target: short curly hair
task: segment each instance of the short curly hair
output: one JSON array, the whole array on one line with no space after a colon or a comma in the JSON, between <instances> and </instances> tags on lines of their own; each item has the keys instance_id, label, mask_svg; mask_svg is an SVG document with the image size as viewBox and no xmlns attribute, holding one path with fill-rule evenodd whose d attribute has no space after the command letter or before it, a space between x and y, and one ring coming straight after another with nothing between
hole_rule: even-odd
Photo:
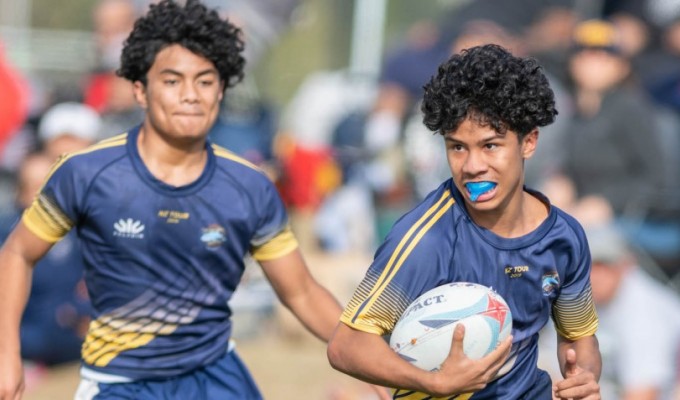
<instances>
[{"instance_id":1,"label":"short curly hair","mask_svg":"<svg viewBox=\"0 0 680 400\"><path fill-rule=\"evenodd\" d=\"M553 122L557 113L555 106L554 94L541 68L534 59L516 57L501 46L489 44L467 49L451 57L439 67L438 71L424 87L424 98L420 108L424 114L423 122L430 130L444 134L456 130L463 121L469 118L483 125L492 127L496 132L504 134L508 129L517 133L520 138L538 127L547 125Z\"/></svg>"},{"instance_id":2,"label":"short curly hair","mask_svg":"<svg viewBox=\"0 0 680 400\"><path fill-rule=\"evenodd\" d=\"M241 31L226 20L222 19L215 10L209 10L197 0L187 0L184 8L172 0L164 0L156 4L152 4L147 14L136 21L133 29L125 42L121 57L121 65L116 74L133 82L138 81L146 84L146 76L159 52L170 45L178 44L198 55L204 57L213 63L226 87L232 86L242 80L245 61L241 54L244 48Z\"/></svg>"}]
</instances>

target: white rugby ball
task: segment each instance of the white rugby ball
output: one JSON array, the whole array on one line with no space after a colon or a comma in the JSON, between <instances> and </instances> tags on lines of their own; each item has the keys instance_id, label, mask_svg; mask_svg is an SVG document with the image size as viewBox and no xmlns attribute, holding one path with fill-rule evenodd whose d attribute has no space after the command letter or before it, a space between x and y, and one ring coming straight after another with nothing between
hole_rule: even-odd
<instances>
[{"instance_id":1,"label":"white rugby ball","mask_svg":"<svg viewBox=\"0 0 680 400\"><path fill-rule=\"evenodd\" d=\"M449 354L454 329L460 322L466 327L463 343L464 353L471 359L479 359L491 352L504 339L510 335L512 328L512 314L505 300L493 290L485 286L473 283L461 282L454 282L437 287L424 293L409 305L395 326L390 338L390 347L404 359L418 367L430 371L438 369Z\"/></svg>"}]
</instances>

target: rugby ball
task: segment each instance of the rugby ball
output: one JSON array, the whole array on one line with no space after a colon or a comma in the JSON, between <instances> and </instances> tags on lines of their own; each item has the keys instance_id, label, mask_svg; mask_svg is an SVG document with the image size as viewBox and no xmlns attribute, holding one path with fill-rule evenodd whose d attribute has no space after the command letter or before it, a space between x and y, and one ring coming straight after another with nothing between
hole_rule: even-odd
<instances>
[{"instance_id":1,"label":"rugby ball","mask_svg":"<svg viewBox=\"0 0 680 400\"><path fill-rule=\"evenodd\" d=\"M443 285L427 291L410 304L398 321L393 330L389 341L390 347L404 359L418 367L430 371L437 370L449 354L454 330L457 325L461 323L466 327L463 343L464 353L471 359L479 359L494 350L498 343L510 335L512 328L512 314L505 300L498 293L487 287L476 283L456 282Z\"/></svg>"}]
</instances>

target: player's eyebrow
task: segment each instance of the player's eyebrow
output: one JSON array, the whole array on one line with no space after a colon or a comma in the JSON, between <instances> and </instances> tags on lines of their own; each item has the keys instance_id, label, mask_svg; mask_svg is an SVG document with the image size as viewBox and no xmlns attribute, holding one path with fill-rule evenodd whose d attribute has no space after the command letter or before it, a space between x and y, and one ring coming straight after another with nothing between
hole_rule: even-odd
<instances>
[{"instance_id":1,"label":"player's eyebrow","mask_svg":"<svg viewBox=\"0 0 680 400\"><path fill-rule=\"evenodd\" d=\"M495 134L491 135L487 135L483 137L473 143L480 144L484 144L495 140L504 138L506 136L496 132ZM466 142L459 140L455 138L450 135L445 135L444 138L445 141L457 144L465 144Z\"/></svg>"},{"instance_id":2,"label":"player's eyebrow","mask_svg":"<svg viewBox=\"0 0 680 400\"><path fill-rule=\"evenodd\" d=\"M185 76L185 74L181 72L171 68L166 68L162 70L161 69L160 74L169 74L179 76ZM204 70L197 73L196 76L202 76L210 74L217 74L217 70L210 68Z\"/></svg>"}]
</instances>

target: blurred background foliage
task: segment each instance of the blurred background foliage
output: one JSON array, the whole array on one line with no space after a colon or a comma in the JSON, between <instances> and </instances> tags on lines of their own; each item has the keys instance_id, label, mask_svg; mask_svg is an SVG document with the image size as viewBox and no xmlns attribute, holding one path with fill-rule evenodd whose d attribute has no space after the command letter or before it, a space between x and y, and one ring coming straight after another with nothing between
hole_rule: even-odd
<instances>
[{"instance_id":1,"label":"blurred background foliage","mask_svg":"<svg viewBox=\"0 0 680 400\"><path fill-rule=\"evenodd\" d=\"M313 71L344 69L349 63L355 2L343 0L301 0L290 27L257 65L254 74L262 94L281 106L290 98L306 76ZM51 32L77 32L85 37L92 29L92 13L97 0L0 0L0 28L23 28ZM463 2L463 0L417 1L407 0L387 0L386 7L383 50L386 51L398 43L409 26L419 19L436 19L442 11ZM86 72L87 67L83 64L83 71L66 71L46 65L35 65L40 58L21 50L20 41L16 36L4 35L5 46L9 57L24 69L48 82L59 82L60 86L78 83L79 73Z\"/></svg>"},{"instance_id":2,"label":"blurred background foliage","mask_svg":"<svg viewBox=\"0 0 680 400\"><path fill-rule=\"evenodd\" d=\"M57 30L61 29L74 30L90 30L92 23L91 18L92 10L96 2L95 0L32 0L31 13L31 18L32 26L38 28L53 29ZM16 1L25 1L23 0L13 0Z\"/></svg>"}]
</instances>

